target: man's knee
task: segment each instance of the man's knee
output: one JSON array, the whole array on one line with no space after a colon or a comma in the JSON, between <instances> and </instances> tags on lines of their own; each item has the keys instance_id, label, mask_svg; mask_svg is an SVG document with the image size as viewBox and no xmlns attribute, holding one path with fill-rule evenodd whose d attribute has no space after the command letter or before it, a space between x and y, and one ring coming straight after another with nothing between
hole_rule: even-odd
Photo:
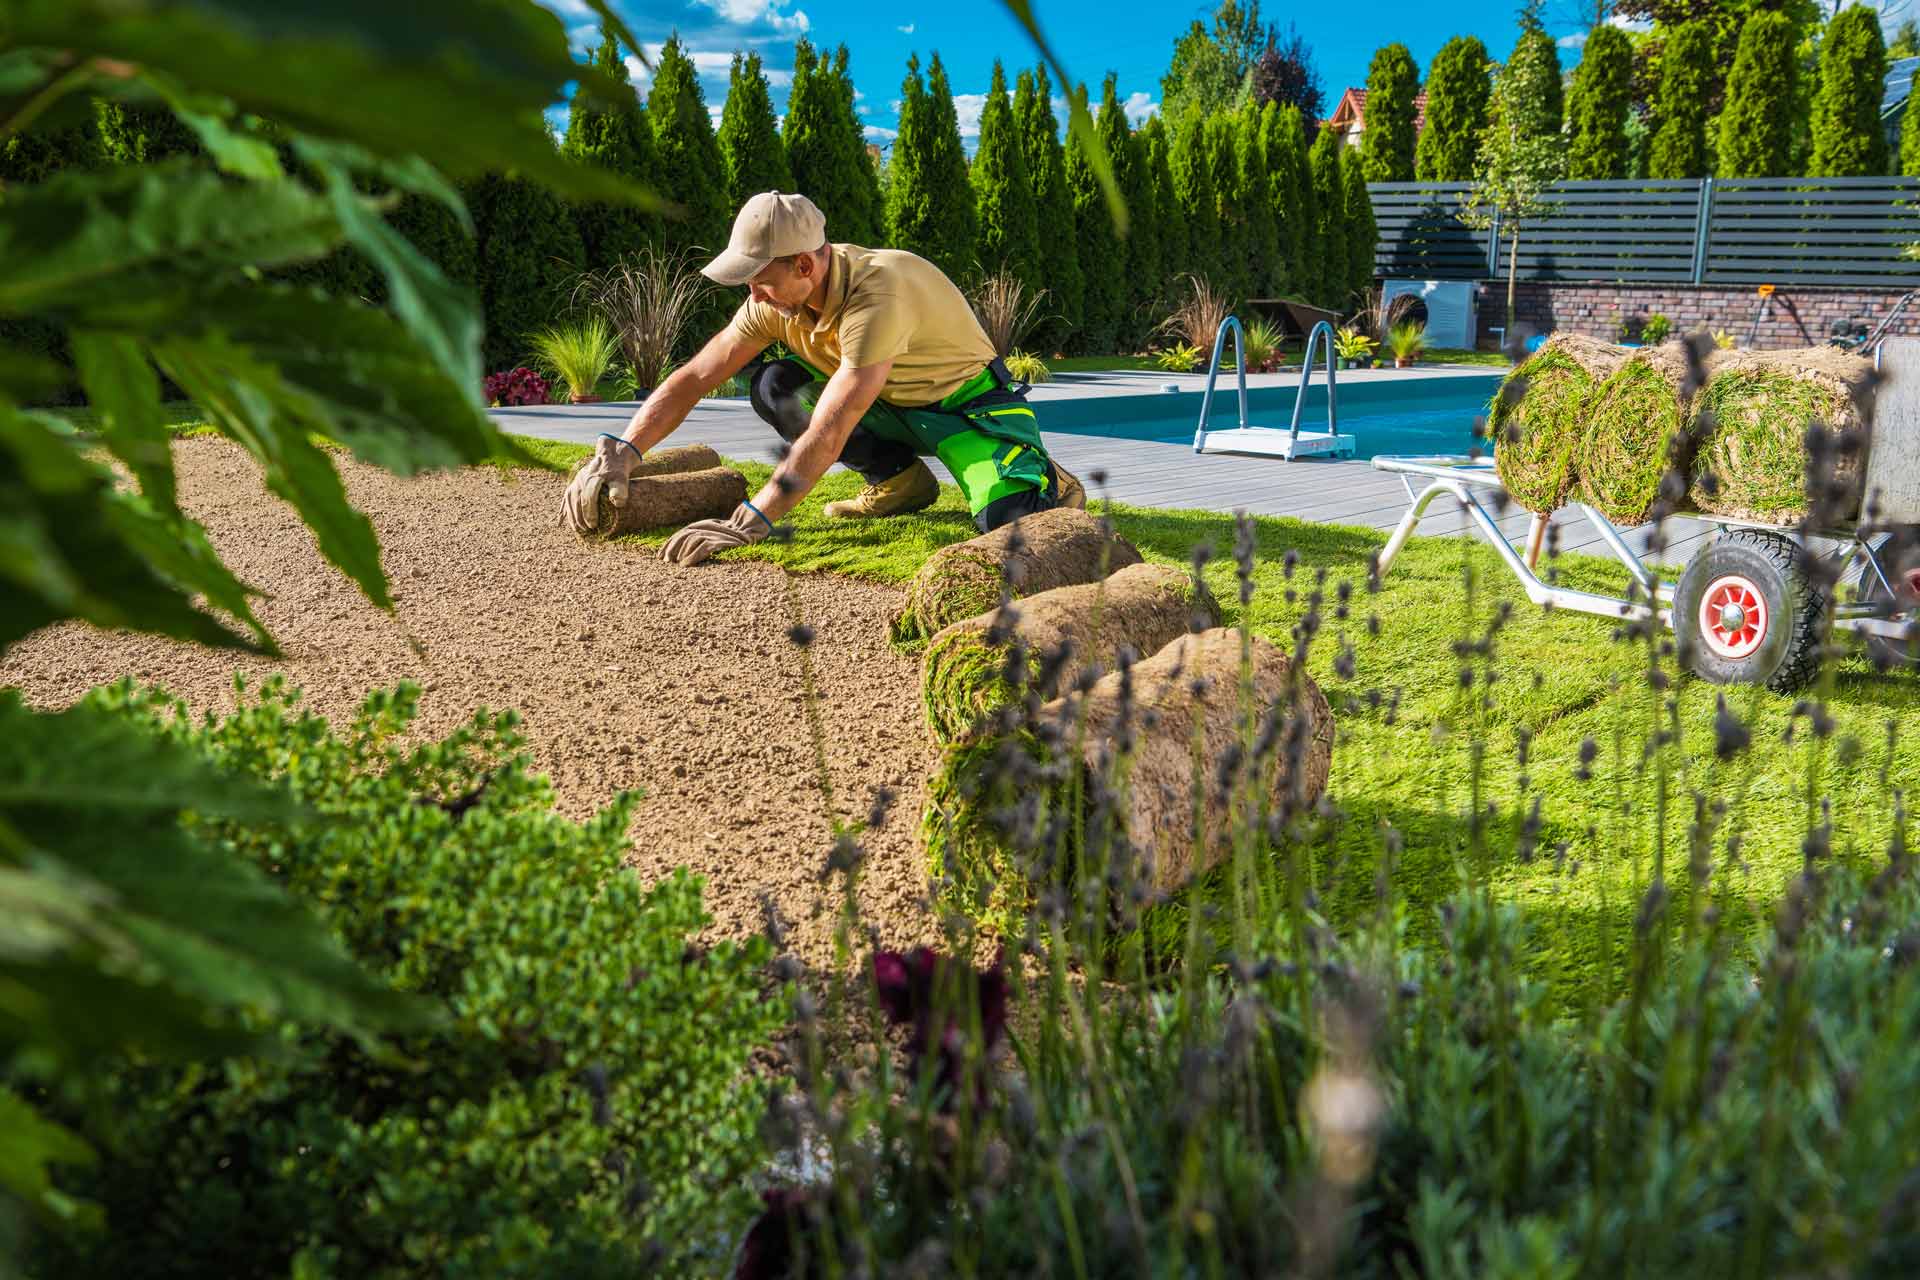
<instances>
[{"instance_id":1,"label":"man's knee","mask_svg":"<svg viewBox=\"0 0 1920 1280\"><path fill-rule=\"evenodd\" d=\"M809 425L813 403L801 393L816 381L814 373L799 362L789 359L777 359L763 364L749 381L749 400L757 414L789 442L796 441Z\"/></svg>"},{"instance_id":2,"label":"man's knee","mask_svg":"<svg viewBox=\"0 0 1920 1280\"><path fill-rule=\"evenodd\" d=\"M1013 522L1017 519L1052 509L1058 505L1056 497L1047 490L1037 486L1022 489L1005 495L987 504L974 518L976 526L983 534Z\"/></svg>"}]
</instances>

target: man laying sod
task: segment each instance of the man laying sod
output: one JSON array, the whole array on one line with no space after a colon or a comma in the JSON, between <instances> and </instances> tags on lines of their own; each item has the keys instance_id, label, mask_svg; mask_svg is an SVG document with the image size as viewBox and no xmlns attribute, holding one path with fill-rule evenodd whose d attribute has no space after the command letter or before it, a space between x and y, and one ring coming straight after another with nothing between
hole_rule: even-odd
<instances>
[{"instance_id":1,"label":"man laying sod","mask_svg":"<svg viewBox=\"0 0 1920 1280\"><path fill-rule=\"evenodd\" d=\"M914 512L936 501L939 485L922 458L935 455L953 476L981 532L1056 506L1085 506L1083 487L1049 458L1023 384L1009 376L959 289L936 266L909 252L827 243L824 214L805 196L771 192L753 196L738 213L727 250L701 270L723 286L747 285L749 294L726 327L654 390L621 437L605 434L566 492L564 520L578 533L595 531L599 498L624 505L632 466L679 427L701 398L778 343L793 355L758 363L749 375L752 407L792 446L763 489L726 518L691 523L666 542L662 557L678 565L698 564L720 551L762 541L837 460L868 481L856 498L826 504L829 517L868 519Z\"/></svg>"}]
</instances>

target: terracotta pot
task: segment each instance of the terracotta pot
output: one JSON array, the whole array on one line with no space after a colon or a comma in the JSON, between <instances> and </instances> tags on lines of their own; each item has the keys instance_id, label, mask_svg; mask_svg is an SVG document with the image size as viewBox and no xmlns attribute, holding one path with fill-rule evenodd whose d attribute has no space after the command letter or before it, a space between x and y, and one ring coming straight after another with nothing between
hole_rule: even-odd
<instances>
[{"instance_id":1,"label":"terracotta pot","mask_svg":"<svg viewBox=\"0 0 1920 1280\"><path fill-rule=\"evenodd\" d=\"M1405 368L1409 367L1415 363L1414 357L1395 357L1394 368Z\"/></svg>"},{"instance_id":2,"label":"terracotta pot","mask_svg":"<svg viewBox=\"0 0 1920 1280\"><path fill-rule=\"evenodd\" d=\"M600 397L590 393L570 393L569 402L573 404L594 404L601 403Z\"/></svg>"}]
</instances>

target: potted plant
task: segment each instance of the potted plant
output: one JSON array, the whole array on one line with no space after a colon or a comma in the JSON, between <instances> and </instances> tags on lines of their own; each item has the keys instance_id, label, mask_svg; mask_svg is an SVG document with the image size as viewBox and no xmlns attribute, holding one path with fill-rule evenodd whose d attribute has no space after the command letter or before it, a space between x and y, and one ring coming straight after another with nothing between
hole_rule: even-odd
<instances>
[{"instance_id":1,"label":"potted plant","mask_svg":"<svg viewBox=\"0 0 1920 1280\"><path fill-rule=\"evenodd\" d=\"M1342 369L1353 369L1357 364L1370 363L1376 346L1375 340L1355 328L1345 327L1335 331L1334 348Z\"/></svg>"},{"instance_id":2,"label":"potted plant","mask_svg":"<svg viewBox=\"0 0 1920 1280\"><path fill-rule=\"evenodd\" d=\"M627 365L620 393L630 399L643 400L669 371L693 321L714 289L698 271L688 251L667 252L650 245L610 266L579 277L572 295L572 305L588 308L607 319L614 332Z\"/></svg>"},{"instance_id":3,"label":"potted plant","mask_svg":"<svg viewBox=\"0 0 1920 1280\"><path fill-rule=\"evenodd\" d=\"M1396 368L1405 368L1415 363L1424 349L1424 327L1409 320L1395 325L1388 331L1387 340L1388 346L1393 354Z\"/></svg>"},{"instance_id":4,"label":"potted plant","mask_svg":"<svg viewBox=\"0 0 1920 1280\"><path fill-rule=\"evenodd\" d=\"M581 323L550 328L535 336L532 345L537 358L568 388L570 402L576 404L598 403L597 387L612 367L620 348L612 328L602 316L594 313Z\"/></svg>"}]
</instances>

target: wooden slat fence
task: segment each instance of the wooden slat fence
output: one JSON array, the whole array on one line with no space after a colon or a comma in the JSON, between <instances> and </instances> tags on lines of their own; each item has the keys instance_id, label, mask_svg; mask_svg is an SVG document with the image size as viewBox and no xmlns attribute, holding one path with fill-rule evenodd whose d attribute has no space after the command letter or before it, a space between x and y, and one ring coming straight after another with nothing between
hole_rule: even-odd
<instances>
[{"instance_id":1,"label":"wooden slat fence","mask_svg":"<svg viewBox=\"0 0 1920 1280\"><path fill-rule=\"evenodd\" d=\"M1920 262L1903 256L1906 246L1920 243L1920 179L1875 177L1714 180L1634 180L1556 184L1551 214L1529 222L1519 241L1518 276L1526 280L1715 284L1845 285L1920 288ZM1379 233L1375 265L1377 276L1498 280L1505 277L1507 245L1497 227L1470 228L1462 216L1467 184L1369 183Z\"/></svg>"}]
</instances>

